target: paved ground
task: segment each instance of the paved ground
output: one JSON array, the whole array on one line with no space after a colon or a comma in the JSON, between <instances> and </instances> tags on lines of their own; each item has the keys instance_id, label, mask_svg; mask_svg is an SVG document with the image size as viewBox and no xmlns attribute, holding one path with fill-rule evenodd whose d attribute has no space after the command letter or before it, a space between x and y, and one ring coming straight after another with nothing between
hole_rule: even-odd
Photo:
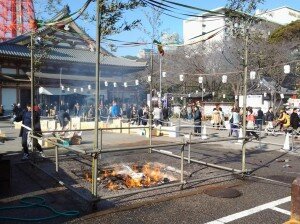
<instances>
[{"instance_id":1,"label":"paved ground","mask_svg":"<svg viewBox=\"0 0 300 224\"><path fill-rule=\"evenodd\" d=\"M2 159L10 159L12 171L11 186L10 191L1 190L0 207L18 205L21 199L28 196L40 196L44 198L47 204L60 211L75 210L81 212L77 218L71 217L58 217L45 222L52 223L60 223L64 222L77 223L213 223L217 224L224 223L282 223L289 219L290 201L290 188L292 180L300 174L300 163L299 150L293 153L288 153L280 149L284 142L284 136L268 136L262 142L271 142L279 145L259 144L253 141L247 145L247 154L246 158L247 168L255 171L251 177L241 178L235 175L186 185L182 191L178 186L168 191L157 190L152 193L134 195L102 201L97 205L98 211L92 211L83 200L29 164L20 162L21 154L20 139L16 137L19 131L10 128L9 123L0 121L0 129L12 139L0 145L0 151L5 155ZM191 158L241 170L241 145L232 140L228 142L193 145L191 149ZM143 136L109 133L103 137L104 148L148 144L147 140ZM152 157L143 152L132 155L128 153L119 153L105 156L101 159L107 163L121 161L126 161L133 158L139 159L146 158L163 161L175 167L179 167L179 161L168 156L154 153ZM0 216L27 217L45 217L53 215L43 207L36 208L19 209L0 211ZM225 172L194 163L190 164L185 162L184 167L190 178L201 177L209 174L213 175ZM205 191L213 188L223 189L228 188L235 189L243 193L239 198L223 198L208 196ZM227 137L229 132L211 129L207 125L207 133L211 139L223 137ZM153 138L155 144L163 142L181 142L183 137L172 139L165 137ZM87 133L84 137L84 147L92 147L92 135ZM162 149L178 156L178 150L172 147ZM54 154L53 149L45 150L48 157ZM193 137L197 141L200 137ZM296 148L299 143L295 142ZM39 167L43 167L44 162Z\"/></svg>"}]
</instances>

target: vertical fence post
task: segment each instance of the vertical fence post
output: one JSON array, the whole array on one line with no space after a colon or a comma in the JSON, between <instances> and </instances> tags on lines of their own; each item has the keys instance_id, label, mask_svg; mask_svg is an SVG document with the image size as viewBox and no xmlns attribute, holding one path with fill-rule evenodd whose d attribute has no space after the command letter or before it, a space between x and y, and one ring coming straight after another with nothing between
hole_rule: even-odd
<instances>
[{"instance_id":1,"label":"vertical fence post","mask_svg":"<svg viewBox=\"0 0 300 224\"><path fill-rule=\"evenodd\" d=\"M100 148L99 159L101 159L101 152L103 148L103 130L104 129L100 128Z\"/></svg>"},{"instance_id":2,"label":"vertical fence post","mask_svg":"<svg viewBox=\"0 0 300 224\"><path fill-rule=\"evenodd\" d=\"M262 125L259 125L259 147L260 151L262 148L261 139Z\"/></svg>"},{"instance_id":3,"label":"vertical fence post","mask_svg":"<svg viewBox=\"0 0 300 224\"><path fill-rule=\"evenodd\" d=\"M97 196L97 184L98 168L98 155L100 154L96 153L92 155L92 193L96 198Z\"/></svg>"},{"instance_id":4,"label":"vertical fence post","mask_svg":"<svg viewBox=\"0 0 300 224\"><path fill-rule=\"evenodd\" d=\"M293 130L291 135L292 139L292 142L291 151L294 151L294 137L295 131Z\"/></svg>"},{"instance_id":5,"label":"vertical fence post","mask_svg":"<svg viewBox=\"0 0 300 224\"><path fill-rule=\"evenodd\" d=\"M191 154L190 156L191 152L191 138L192 134L190 131L189 136L188 149L188 162L190 165L190 158Z\"/></svg>"},{"instance_id":6,"label":"vertical fence post","mask_svg":"<svg viewBox=\"0 0 300 224\"><path fill-rule=\"evenodd\" d=\"M181 148L181 183L183 183L184 179L183 175L184 167L184 144Z\"/></svg>"},{"instance_id":7,"label":"vertical fence post","mask_svg":"<svg viewBox=\"0 0 300 224\"><path fill-rule=\"evenodd\" d=\"M58 147L56 144L55 149L55 169L58 174L59 163L58 165L59 162L58 159Z\"/></svg>"}]
</instances>

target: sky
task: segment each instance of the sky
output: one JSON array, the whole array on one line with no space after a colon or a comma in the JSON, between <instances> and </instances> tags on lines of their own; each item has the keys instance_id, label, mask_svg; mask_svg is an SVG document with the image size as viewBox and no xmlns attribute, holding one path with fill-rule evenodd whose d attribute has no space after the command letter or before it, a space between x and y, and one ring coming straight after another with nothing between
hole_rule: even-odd
<instances>
[{"instance_id":1,"label":"sky","mask_svg":"<svg viewBox=\"0 0 300 224\"><path fill-rule=\"evenodd\" d=\"M182 39L183 31L183 20L177 19L165 15L161 15L162 23L160 30L168 33L178 33L180 38ZM227 0L177 0L175 1L184 4L189 5L210 10L227 5ZM263 4L260 4L258 8L262 10L267 10L276 8L284 6L288 6L295 9L300 11L300 0L265 0ZM130 42L146 40L150 43L149 37L143 32L139 29L136 29L131 31L123 32L120 34L109 37L111 38ZM145 29L149 30L152 28L147 21L145 15L145 10L149 10L149 7L143 10L139 9L129 12L124 15L124 20L128 21L132 21L139 17ZM118 47L116 52L112 52L116 55L120 56L124 56L129 55L136 56L141 49L145 48L149 48L152 46L148 46L130 47ZM85 2L85 0L63 0L63 5L68 4L72 13L81 7ZM95 24L93 24L78 20L78 24L84 27L89 35L94 38L96 34ZM92 2L88 9L91 13L95 8L95 4L96 3ZM40 8L35 6L37 12ZM104 45L105 48L109 48L107 47Z\"/></svg>"}]
</instances>

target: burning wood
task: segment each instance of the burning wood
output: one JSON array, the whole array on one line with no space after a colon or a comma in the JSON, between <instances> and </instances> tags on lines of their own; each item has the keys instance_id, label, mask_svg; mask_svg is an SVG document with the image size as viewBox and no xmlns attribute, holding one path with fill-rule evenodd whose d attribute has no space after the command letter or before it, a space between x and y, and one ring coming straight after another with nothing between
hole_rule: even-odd
<instances>
[{"instance_id":1,"label":"burning wood","mask_svg":"<svg viewBox=\"0 0 300 224\"><path fill-rule=\"evenodd\" d=\"M83 175L85 175L85 180L91 183L92 181L92 174L88 172L87 172Z\"/></svg>"},{"instance_id":2,"label":"burning wood","mask_svg":"<svg viewBox=\"0 0 300 224\"><path fill-rule=\"evenodd\" d=\"M119 166L114 169L106 169L101 172L102 174L100 179L102 184L110 190L118 190L128 188L128 189L135 188L147 187L156 186L165 183L169 182L170 180L167 175L162 172L162 167L158 165L152 165L148 163L142 166L138 166L137 164L133 164L132 166L124 165Z\"/></svg>"}]
</instances>

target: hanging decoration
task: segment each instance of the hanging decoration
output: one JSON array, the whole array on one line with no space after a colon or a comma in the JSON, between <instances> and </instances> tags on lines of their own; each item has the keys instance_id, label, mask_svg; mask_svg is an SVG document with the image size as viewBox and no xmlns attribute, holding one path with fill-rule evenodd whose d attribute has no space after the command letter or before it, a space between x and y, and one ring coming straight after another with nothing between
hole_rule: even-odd
<instances>
[{"instance_id":1,"label":"hanging decoration","mask_svg":"<svg viewBox=\"0 0 300 224\"><path fill-rule=\"evenodd\" d=\"M184 81L184 75L182 73L179 77L180 81Z\"/></svg>"},{"instance_id":2,"label":"hanging decoration","mask_svg":"<svg viewBox=\"0 0 300 224\"><path fill-rule=\"evenodd\" d=\"M222 78L222 83L227 83L227 75L223 75Z\"/></svg>"},{"instance_id":3,"label":"hanging decoration","mask_svg":"<svg viewBox=\"0 0 300 224\"><path fill-rule=\"evenodd\" d=\"M203 77L201 75L198 79L198 81L201 85L203 82Z\"/></svg>"},{"instance_id":4,"label":"hanging decoration","mask_svg":"<svg viewBox=\"0 0 300 224\"><path fill-rule=\"evenodd\" d=\"M256 72L255 71L251 71L250 74L250 79L253 80L254 80L256 76Z\"/></svg>"}]
</instances>

